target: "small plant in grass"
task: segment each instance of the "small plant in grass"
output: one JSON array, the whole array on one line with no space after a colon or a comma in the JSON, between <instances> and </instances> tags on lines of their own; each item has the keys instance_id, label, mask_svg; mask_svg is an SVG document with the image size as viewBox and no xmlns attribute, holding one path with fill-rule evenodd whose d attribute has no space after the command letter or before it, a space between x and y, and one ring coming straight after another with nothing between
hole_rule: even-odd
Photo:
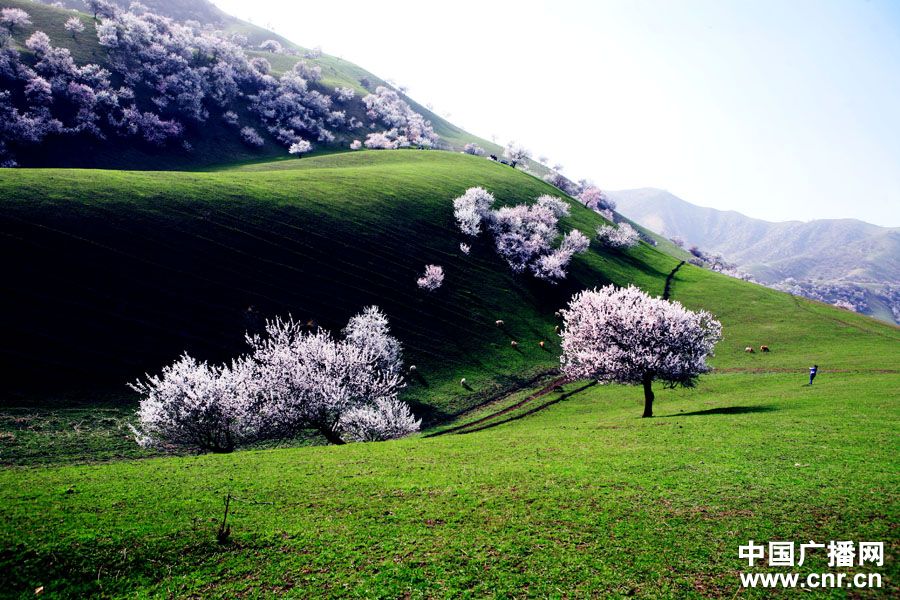
<instances>
[{"instance_id":1,"label":"small plant in grass","mask_svg":"<svg viewBox=\"0 0 900 600\"><path fill-rule=\"evenodd\" d=\"M721 338L721 324L707 311L689 311L679 303L651 297L634 286L618 289L611 285L599 289L587 290L576 294L562 313L564 321L561 364L563 373L574 379L592 378L604 383L642 384L645 400L643 417L652 417L653 381L660 380L670 387L680 386L693 387L699 375L710 371L705 359L713 355L714 346Z\"/></svg>"},{"instance_id":2,"label":"small plant in grass","mask_svg":"<svg viewBox=\"0 0 900 600\"><path fill-rule=\"evenodd\" d=\"M426 265L424 275L416 280L419 288L428 291L434 291L442 286L444 278L443 268L438 265Z\"/></svg>"},{"instance_id":3,"label":"small plant in grass","mask_svg":"<svg viewBox=\"0 0 900 600\"><path fill-rule=\"evenodd\" d=\"M229 491L224 500L224 512L223 519L216 533L216 537L219 544L226 544L230 540L231 528L227 523L230 507L231 495Z\"/></svg>"}]
</instances>

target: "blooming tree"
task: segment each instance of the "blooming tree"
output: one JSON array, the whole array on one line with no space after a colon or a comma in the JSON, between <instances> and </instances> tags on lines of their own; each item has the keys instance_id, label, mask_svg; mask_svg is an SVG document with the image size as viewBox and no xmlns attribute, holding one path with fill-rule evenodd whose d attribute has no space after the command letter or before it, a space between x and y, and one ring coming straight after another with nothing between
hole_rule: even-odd
<instances>
[{"instance_id":1,"label":"blooming tree","mask_svg":"<svg viewBox=\"0 0 900 600\"><path fill-rule=\"evenodd\" d=\"M434 291L442 286L444 278L443 268L438 265L433 265L426 265L424 275L416 280L419 288L428 291Z\"/></svg>"},{"instance_id":2,"label":"blooming tree","mask_svg":"<svg viewBox=\"0 0 900 600\"><path fill-rule=\"evenodd\" d=\"M651 297L634 286L618 289L610 285L599 289L582 291L574 296L562 314L563 320L561 365L564 374L572 379L590 378L606 383L642 384L644 392L644 417L652 417L653 381L659 380L668 386L693 386L699 376L709 370L705 360L713 354L714 346L721 338L721 324L707 311L692 312L678 303Z\"/></svg>"},{"instance_id":3,"label":"blooming tree","mask_svg":"<svg viewBox=\"0 0 900 600\"><path fill-rule=\"evenodd\" d=\"M493 235L496 249L514 272L519 273L529 270L538 278L553 282L566 278L566 268L574 255L586 251L589 245L587 238L579 231L573 231L567 234L557 249L553 245L560 235L557 225L559 219L569 215L569 205L562 199L548 195L541 195L531 207L523 204L492 209L494 196L482 188L474 187L453 201L455 217L462 233L471 236L479 236L483 224L487 226Z\"/></svg>"},{"instance_id":4,"label":"blooming tree","mask_svg":"<svg viewBox=\"0 0 900 600\"><path fill-rule=\"evenodd\" d=\"M390 132L375 132L368 134L364 144L366 148L373 149L395 149L397 146L397 142L391 137Z\"/></svg>"},{"instance_id":5,"label":"blooming tree","mask_svg":"<svg viewBox=\"0 0 900 600\"><path fill-rule=\"evenodd\" d=\"M504 150L504 155L510 162L513 167L516 167L518 163L522 162L530 158L531 154L529 150L514 141L510 141L506 146Z\"/></svg>"},{"instance_id":6,"label":"blooming tree","mask_svg":"<svg viewBox=\"0 0 900 600\"><path fill-rule=\"evenodd\" d=\"M341 444L348 440L384 439L408 434L418 429L419 424L398 403L397 394L404 383L400 371L400 345L388 335L386 319L374 306L351 320L347 327L345 339L335 339L326 330L308 334L298 321L278 319L268 322L265 336L250 336L251 354L264 386L267 400L258 412L264 423L262 430L267 434L277 436L294 435L302 429L314 428L332 443Z\"/></svg>"},{"instance_id":7,"label":"blooming tree","mask_svg":"<svg viewBox=\"0 0 900 600\"><path fill-rule=\"evenodd\" d=\"M464 147L464 151L465 153L477 156L481 156L485 154L484 149L474 143L467 143Z\"/></svg>"},{"instance_id":8,"label":"blooming tree","mask_svg":"<svg viewBox=\"0 0 900 600\"><path fill-rule=\"evenodd\" d=\"M368 350L374 358L377 368L385 373L394 374L400 374L402 369L402 346L396 338L390 335L390 330L387 316L376 306L369 306L360 313L350 319L343 332L344 338L350 343Z\"/></svg>"},{"instance_id":9,"label":"blooming tree","mask_svg":"<svg viewBox=\"0 0 900 600\"><path fill-rule=\"evenodd\" d=\"M603 225L598 227L597 232L597 239L606 247L616 249L627 249L636 246L640 240L640 235L630 224L623 222L617 226L611 225Z\"/></svg>"},{"instance_id":10,"label":"blooming tree","mask_svg":"<svg viewBox=\"0 0 900 600\"><path fill-rule=\"evenodd\" d=\"M596 186L589 185L583 188L578 198L585 206L599 212L605 210L614 210L616 206L615 202L611 200Z\"/></svg>"},{"instance_id":11,"label":"blooming tree","mask_svg":"<svg viewBox=\"0 0 900 600\"><path fill-rule=\"evenodd\" d=\"M139 425L131 427L138 444L147 447L173 445L217 452L230 452L240 443L252 440L256 435L253 420L249 418L253 395L256 388L253 376L253 365L245 359L236 361L231 365L218 367L196 360L186 354L173 364L164 368L161 374L129 385L142 396L137 416Z\"/></svg>"},{"instance_id":12,"label":"blooming tree","mask_svg":"<svg viewBox=\"0 0 900 600\"><path fill-rule=\"evenodd\" d=\"M352 88L346 87L335 87L333 97L339 102L347 102L351 100L355 97L355 92Z\"/></svg>"},{"instance_id":13,"label":"blooming tree","mask_svg":"<svg viewBox=\"0 0 900 600\"><path fill-rule=\"evenodd\" d=\"M379 121L390 128L382 134L394 142L401 137L405 139L408 144L426 148L433 147L439 139L434 131L431 123L420 114L414 111L400 96L396 91L384 86L378 86L374 93L366 95L362 99L367 109L367 117L374 123ZM403 147L402 142L391 147ZM384 145L379 147L388 147Z\"/></svg>"},{"instance_id":14,"label":"blooming tree","mask_svg":"<svg viewBox=\"0 0 900 600\"><path fill-rule=\"evenodd\" d=\"M276 54L280 54L283 53L283 48L281 43L276 40L269 39L262 42L259 46L260 49L269 52Z\"/></svg>"},{"instance_id":15,"label":"blooming tree","mask_svg":"<svg viewBox=\"0 0 900 600\"><path fill-rule=\"evenodd\" d=\"M0 24L10 36L16 28L24 28L31 24L30 16L26 11L18 8L4 8L0 10Z\"/></svg>"},{"instance_id":16,"label":"blooming tree","mask_svg":"<svg viewBox=\"0 0 900 600\"><path fill-rule=\"evenodd\" d=\"M351 141L350 148L352 150L356 150L361 149L363 145L361 141L357 139L352 142Z\"/></svg>"},{"instance_id":17,"label":"blooming tree","mask_svg":"<svg viewBox=\"0 0 900 600\"><path fill-rule=\"evenodd\" d=\"M573 196L577 194L577 186L573 182L557 171L554 171L544 176L542 180L559 189L568 195Z\"/></svg>"},{"instance_id":18,"label":"blooming tree","mask_svg":"<svg viewBox=\"0 0 900 600\"><path fill-rule=\"evenodd\" d=\"M71 33L74 39L78 33L82 33L85 29L84 25L80 18L74 15L65 21L64 28Z\"/></svg>"},{"instance_id":19,"label":"blooming tree","mask_svg":"<svg viewBox=\"0 0 900 600\"><path fill-rule=\"evenodd\" d=\"M290 146L289 153L293 155L301 155L310 151L311 151L312 147L311 143L305 140L299 140Z\"/></svg>"},{"instance_id":20,"label":"blooming tree","mask_svg":"<svg viewBox=\"0 0 900 600\"><path fill-rule=\"evenodd\" d=\"M482 221L489 219L491 214L491 208L495 200L491 193L480 187L474 187L466 190L465 194L453 200L454 215L462 232L467 235L476 236L480 233Z\"/></svg>"},{"instance_id":21,"label":"blooming tree","mask_svg":"<svg viewBox=\"0 0 900 600\"><path fill-rule=\"evenodd\" d=\"M259 147L264 144L264 139L259 134L255 128L247 126L241 129L240 134L243 141L250 146Z\"/></svg>"},{"instance_id":22,"label":"blooming tree","mask_svg":"<svg viewBox=\"0 0 900 600\"><path fill-rule=\"evenodd\" d=\"M372 405L368 406L351 408L342 417L340 423L344 439L357 442L380 441L404 437L419 430L422 420L416 420L410 409L408 404L395 398L378 398Z\"/></svg>"},{"instance_id":23,"label":"blooming tree","mask_svg":"<svg viewBox=\"0 0 900 600\"><path fill-rule=\"evenodd\" d=\"M469 255L471 251L471 247L469 244L463 243L462 242L459 244L459 248L462 253L466 255Z\"/></svg>"},{"instance_id":24,"label":"blooming tree","mask_svg":"<svg viewBox=\"0 0 900 600\"><path fill-rule=\"evenodd\" d=\"M289 318L267 322L265 335L246 337L252 352L224 366L214 366L185 355L157 376L151 376L130 386L142 395L137 426L132 427L136 440L143 446L173 445L226 453L245 442L296 436L302 429L315 429L331 442L384 440L403 436L418 430L421 422L414 418L408 406L396 397L402 386L402 346L390 333L386 316L374 305L351 319L344 331L344 339L335 339L327 331L307 332L302 324Z\"/></svg>"}]
</instances>

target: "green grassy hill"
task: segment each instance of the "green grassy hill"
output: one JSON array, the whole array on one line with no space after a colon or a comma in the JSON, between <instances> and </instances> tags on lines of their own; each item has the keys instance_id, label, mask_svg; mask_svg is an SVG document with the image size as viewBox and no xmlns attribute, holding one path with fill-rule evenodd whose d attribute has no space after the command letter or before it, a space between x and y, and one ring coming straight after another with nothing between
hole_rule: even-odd
<instances>
[{"instance_id":1,"label":"green grassy hill","mask_svg":"<svg viewBox=\"0 0 900 600\"><path fill-rule=\"evenodd\" d=\"M736 597L739 546L750 540L873 540L886 542L883 596L896 591L897 569L899 328L686 265L673 276L672 298L716 313L725 329L711 373L693 390L657 390L656 419L640 419L640 389L573 383L543 395L530 379L558 364L554 314L577 289L608 283L637 284L656 295L679 260L644 244L622 255L593 247L574 261L568 281L556 287L512 274L483 239L462 256L450 201L471 185L482 185L508 204L554 190L534 177L483 159L438 151L349 152L196 173L31 169L0 172L0 251L7 258L0 312L7 387L0 413L0 462L18 464L0 471L0 596L29 597L42 585L44 596L355 597ZM288 313L333 329L370 302L382 306L422 378L413 380L403 395L433 427L410 440L332 447L253 450L226 455L163 457L74 466L59 463L139 456L120 420L134 405L123 383L144 371L155 371L186 349L205 358L222 359L240 350L242 333L265 317ZM414 281L427 262L444 265L445 286L431 295L417 289ZM574 202L562 226L590 233L603 219ZM225 493L234 495L231 542L215 543ZM492 400L459 418L464 435L440 435L451 416ZM815 387L805 386L805 369L814 362L822 368ZM828 571L824 553L812 558L802 571ZM746 354L743 347L763 344L773 352ZM768 597L759 589L739 597Z\"/></svg>"},{"instance_id":2,"label":"green grassy hill","mask_svg":"<svg viewBox=\"0 0 900 600\"><path fill-rule=\"evenodd\" d=\"M186 123L185 139L193 146L190 152L177 146L159 149L127 139L113 137L104 141L85 138L49 140L38 148L20 153L19 162L25 166L40 166L89 168L181 170L233 163L238 161L274 159L288 155L285 147L270 136L241 103L235 103L231 108L238 114L242 123L255 126L266 141L261 148L251 148L241 142L237 130L221 121L221 110L212 109L210 118L204 124ZM77 64L95 63L103 66L108 64L108 51L98 44L92 15L78 13L85 26L85 31L74 36L62 27L67 19L74 14L71 8L59 8L27 0L0 0L0 8L11 7L21 8L29 13L33 25L16 31L10 44L26 57L32 57L24 41L37 30L44 31L51 39L52 45L69 49ZM326 54L314 59L247 49L248 56L260 56L271 62L275 76L288 71L301 59L322 68L322 80L311 87L329 95L334 87L350 87L356 91L358 99L386 83L383 79L348 61ZM169 2L165 0L150 6L176 19L191 18L246 36L254 49L266 39L274 39L302 54L309 50L274 33L226 14L203 2ZM429 120L446 148L460 150L469 142L477 143L490 152L501 153L503 148L459 128L410 98L403 96L412 108ZM316 146L319 153L345 149L353 139L364 137L366 132L337 131L334 144ZM362 104L357 101L350 106L342 106L350 116L365 118ZM537 163L529 160L530 167L541 174L547 170ZM75 8L84 6L77 0L70 3ZM138 89L139 101L148 101ZM368 80L368 89L361 83Z\"/></svg>"},{"instance_id":3,"label":"green grassy hill","mask_svg":"<svg viewBox=\"0 0 900 600\"><path fill-rule=\"evenodd\" d=\"M413 381L407 395L438 410L454 413L476 401L457 383L464 375L478 394L488 395L557 364L554 313L576 289L608 282L636 282L659 293L676 260L643 246L629 255L593 252L575 262L571 279L557 287L512 275L485 240L475 243L471 257L462 255L450 201L469 187L482 184L504 202L529 201L554 189L537 179L486 159L440 152L398 151L343 154L284 161L210 173L103 172L79 170L23 170L0 173L2 252L19 256L4 284L3 328L10 333L3 352L19 387L29 388L50 367L62 376L56 383L119 386L148 370L155 371L184 350L218 361L243 350L243 333L271 316L289 314L336 330L367 304L377 303L387 312L407 351L407 363L417 365L424 380ZM447 277L444 288L431 295L418 290L415 281L427 263L443 264ZM590 234L602 218L573 202L573 216L563 224ZM493 324L498 318L507 321L502 331ZM518 350L510 347L511 338L520 342ZM537 343L548 340L545 351Z\"/></svg>"}]
</instances>

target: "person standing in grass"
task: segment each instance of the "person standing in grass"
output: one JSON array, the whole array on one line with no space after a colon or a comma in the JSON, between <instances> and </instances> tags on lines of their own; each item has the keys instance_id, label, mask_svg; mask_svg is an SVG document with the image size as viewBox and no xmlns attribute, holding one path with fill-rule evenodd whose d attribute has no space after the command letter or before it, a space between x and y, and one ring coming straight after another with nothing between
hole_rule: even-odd
<instances>
[{"instance_id":1,"label":"person standing in grass","mask_svg":"<svg viewBox=\"0 0 900 600\"><path fill-rule=\"evenodd\" d=\"M817 373L818 367L817 365L812 366L814 367L810 367L809 372L809 385L812 385Z\"/></svg>"}]
</instances>

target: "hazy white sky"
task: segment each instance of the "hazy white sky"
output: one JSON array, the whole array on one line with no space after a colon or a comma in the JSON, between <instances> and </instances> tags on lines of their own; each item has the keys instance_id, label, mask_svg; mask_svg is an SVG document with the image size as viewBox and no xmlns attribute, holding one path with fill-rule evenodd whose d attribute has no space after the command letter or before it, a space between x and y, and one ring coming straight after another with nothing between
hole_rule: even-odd
<instances>
[{"instance_id":1,"label":"hazy white sky","mask_svg":"<svg viewBox=\"0 0 900 600\"><path fill-rule=\"evenodd\" d=\"M565 166L564 173L574 179L587 177L609 190L639 187L660 187L696 204L734 210L769 220L853 217L888 226L900 226L900 1L750 0L468 1L352 1L214 0L225 11L268 27L306 47L316 46L408 87L411 96L474 134L504 142L513 139Z\"/></svg>"}]
</instances>

